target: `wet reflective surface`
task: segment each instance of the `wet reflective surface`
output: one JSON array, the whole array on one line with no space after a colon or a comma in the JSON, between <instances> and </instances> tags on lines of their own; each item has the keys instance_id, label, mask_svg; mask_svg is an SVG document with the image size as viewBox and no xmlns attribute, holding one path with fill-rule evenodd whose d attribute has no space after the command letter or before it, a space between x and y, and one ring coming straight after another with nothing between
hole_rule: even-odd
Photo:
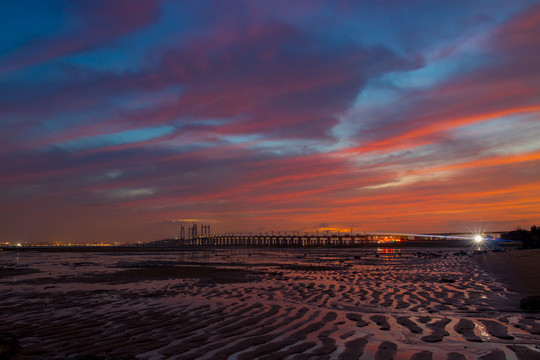
<instances>
[{"instance_id":1,"label":"wet reflective surface","mask_svg":"<svg viewBox=\"0 0 540 360\"><path fill-rule=\"evenodd\" d=\"M121 356L144 359L227 359L386 358L407 359L414 357L445 359L452 352L470 358L501 354L508 359L539 355L540 325L537 315L518 312L514 296L458 249L402 249L381 247L370 249L259 249L133 253L85 253L5 252L0 254L0 289L2 320L0 331L17 334L23 347L19 358L65 358L78 354L93 355L112 359Z\"/></svg>"}]
</instances>

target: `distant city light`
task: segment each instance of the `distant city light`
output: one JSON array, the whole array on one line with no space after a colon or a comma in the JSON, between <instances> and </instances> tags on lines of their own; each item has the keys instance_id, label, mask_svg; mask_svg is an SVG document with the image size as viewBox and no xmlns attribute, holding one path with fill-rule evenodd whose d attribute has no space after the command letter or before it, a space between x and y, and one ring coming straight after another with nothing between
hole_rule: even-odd
<instances>
[{"instance_id":1,"label":"distant city light","mask_svg":"<svg viewBox=\"0 0 540 360\"><path fill-rule=\"evenodd\" d=\"M477 235L474 237L474 241L478 243L482 242L484 240L482 236L481 235Z\"/></svg>"}]
</instances>

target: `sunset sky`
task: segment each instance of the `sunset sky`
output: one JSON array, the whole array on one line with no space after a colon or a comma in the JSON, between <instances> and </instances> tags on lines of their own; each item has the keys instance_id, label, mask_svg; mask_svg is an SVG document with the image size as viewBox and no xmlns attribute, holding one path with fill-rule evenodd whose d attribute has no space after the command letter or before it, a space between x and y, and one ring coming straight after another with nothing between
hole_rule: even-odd
<instances>
[{"instance_id":1,"label":"sunset sky","mask_svg":"<svg viewBox=\"0 0 540 360\"><path fill-rule=\"evenodd\" d=\"M250 1L66 1L19 0L2 3L0 45L0 242L50 241L55 242L149 241L178 235L180 224L210 224L212 232L240 232L340 230L426 233L506 230L540 224L540 7L537 1Z\"/></svg>"}]
</instances>

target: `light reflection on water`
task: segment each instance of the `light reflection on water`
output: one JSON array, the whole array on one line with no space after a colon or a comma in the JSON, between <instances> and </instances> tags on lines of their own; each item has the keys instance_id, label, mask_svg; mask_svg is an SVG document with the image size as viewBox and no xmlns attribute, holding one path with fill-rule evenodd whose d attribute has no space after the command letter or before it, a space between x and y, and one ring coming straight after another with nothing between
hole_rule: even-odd
<instances>
[{"instance_id":1,"label":"light reflection on water","mask_svg":"<svg viewBox=\"0 0 540 360\"><path fill-rule=\"evenodd\" d=\"M407 261L413 253L420 249L414 248L398 248L380 247L376 248L347 249L341 248L304 248L298 249L282 248L238 248L179 251L154 251L143 252L139 251L111 252L52 252L28 251L0 253L0 267L6 267L35 269L40 272L19 275L7 280L23 280L50 277L74 276L84 274L98 274L119 271L123 269L171 265L198 265L235 267L239 266L258 267L273 267L283 265L342 265L351 264L356 266L361 264L370 265L390 261L397 262ZM437 249L441 250L453 250L451 249Z\"/></svg>"},{"instance_id":2,"label":"light reflection on water","mask_svg":"<svg viewBox=\"0 0 540 360\"><path fill-rule=\"evenodd\" d=\"M238 248L185 251L180 250L159 252L154 251L146 252L132 252L128 249L124 252L42 252L36 251L4 252L0 253L0 266L31 267L46 272L53 271L57 274L68 274L79 268L84 268L88 271L102 271L119 267L123 267L139 263L171 264L185 263L220 264L242 263L247 264L260 264L261 261L271 263L294 263L318 261L339 261L355 259L375 258L380 255L389 258L404 255L411 255L420 249L414 248L392 248L380 247L378 248L347 249L331 248L315 248L289 249L271 248L267 249L255 248L236 249ZM446 251L451 249L437 249Z\"/></svg>"},{"instance_id":3,"label":"light reflection on water","mask_svg":"<svg viewBox=\"0 0 540 360\"><path fill-rule=\"evenodd\" d=\"M397 256L401 256L402 254L401 249L397 248L377 248L377 255L382 259L388 261L394 260Z\"/></svg>"}]
</instances>

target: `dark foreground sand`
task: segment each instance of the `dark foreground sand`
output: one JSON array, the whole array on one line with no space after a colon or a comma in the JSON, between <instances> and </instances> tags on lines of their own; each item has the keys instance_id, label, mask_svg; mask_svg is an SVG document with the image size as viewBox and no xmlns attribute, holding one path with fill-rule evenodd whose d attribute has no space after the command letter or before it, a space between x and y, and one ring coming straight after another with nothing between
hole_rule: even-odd
<instances>
[{"instance_id":1,"label":"dark foreground sand","mask_svg":"<svg viewBox=\"0 0 540 360\"><path fill-rule=\"evenodd\" d=\"M476 260L506 286L508 290L521 294L523 296L540 295L540 249L528 249L526 250L516 250L496 253L490 252L474 256L475 261Z\"/></svg>"},{"instance_id":2,"label":"dark foreground sand","mask_svg":"<svg viewBox=\"0 0 540 360\"><path fill-rule=\"evenodd\" d=\"M540 359L540 314L521 311L516 299L520 294L511 291L482 264L507 263L507 254L472 258L460 251L427 250L399 253L386 249L357 253L346 250L310 250L283 252L269 250L231 253L153 254L124 255L120 254L12 254L0 258L0 333L9 332L17 337L21 347L14 359L63 359L76 360L127 359L208 359L251 360L309 359L446 360L479 359L485 360Z\"/></svg>"}]
</instances>

